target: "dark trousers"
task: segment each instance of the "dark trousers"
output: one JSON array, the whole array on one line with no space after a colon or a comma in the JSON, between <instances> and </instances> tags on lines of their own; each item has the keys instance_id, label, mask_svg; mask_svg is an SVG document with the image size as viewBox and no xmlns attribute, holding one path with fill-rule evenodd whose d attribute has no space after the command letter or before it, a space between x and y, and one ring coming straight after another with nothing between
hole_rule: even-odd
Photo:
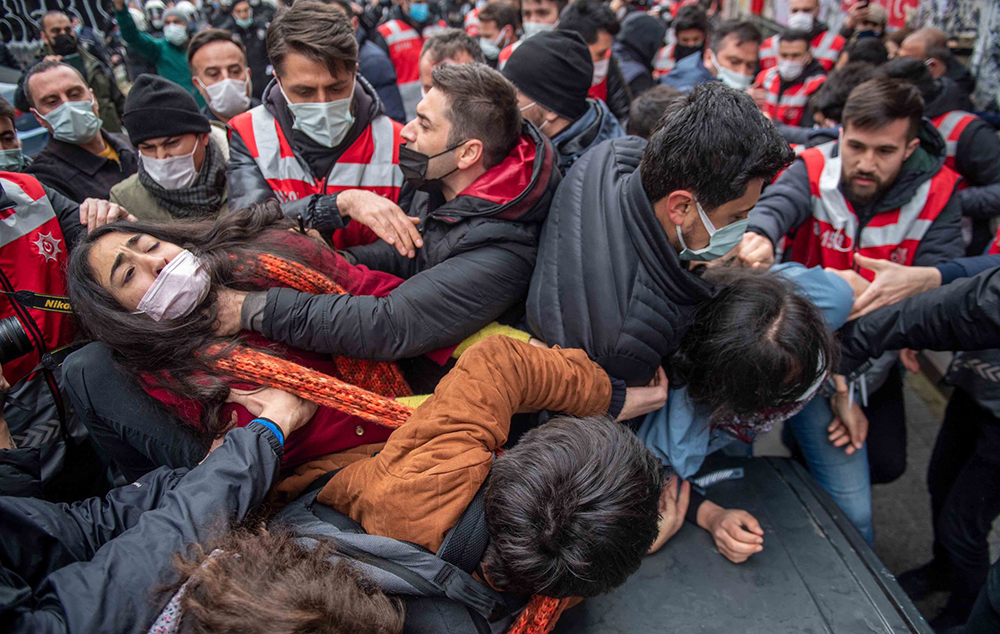
<instances>
[{"instance_id":1,"label":"dark trousers","mask_svg":"<svg viewBox=\"0 0 1000 634\"><path fill-rule=\"evenodd\" d=\"M928 486L930 491L935 534L934 549L935 560L948 571L954 586L946 610L962 621L967 616L986 581L989 570L989 552L987 540L992 521L1000 512L1000 421L977 404L965 390L957 388L949 401L944 420L936 441L928 471Z\"/></svg>"},{"instance_id":2,"label":"dark trousers","mask_svg":"<svg viewBox=\"0 0 1000 634\"><path fill-rule=\"evenodd\" d=\"M991 566L986 585L980 593L973 607L968 621L966 625L955 630L953 634L995 634L1000 631L1000 559Z\"/></svg>"},{"instance_id":3,"label":"dark trousers","mask_svg":"<svg viewBox=\"0 0 1000 634\"><path fill-rule=\"evenodd\" d=\"M869 395L868 405L862 409L869 421L869 432L867 437L868 457L872 484L888 483L897 479L905 472L907 460L907 434L904 405L902 372L897 364L890 372L886 381L879 389Z\"/></svg>"},{"instance_id":4,"label":"dark trousers","mask_svg":"<svg viewBox=\"0 0 1000 634\"><path fill-rule=\"evenodd\" d=\"M110 350L102 344L92 343L68 356L63 365L64 384L75 409L89 430L91 437L111 458L130 482L160 466L167 466L171 468L194 467L206 456L207 446L190 428L167 412L160 403L143 390L133 378L128 376L114 364Z\"/></svg>"}]
</instances>

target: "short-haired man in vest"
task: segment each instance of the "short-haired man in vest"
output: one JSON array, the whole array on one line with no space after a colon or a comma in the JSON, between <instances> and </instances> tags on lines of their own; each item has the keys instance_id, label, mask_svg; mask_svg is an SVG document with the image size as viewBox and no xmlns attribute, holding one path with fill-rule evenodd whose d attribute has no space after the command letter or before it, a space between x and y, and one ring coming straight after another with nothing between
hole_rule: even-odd
<instances>
[{"instance_id":1,"label":"short-haired man in vest","mask_svg":"<svg viewBox=\"0 0 1000 634\"><path fill-rule=\"evenodd\" d=\"M413 117L415 105L421 100L419 64L423 44L427 38L448 27L440 15L437 3L424 0L393 0L392 6L384 22L376 28L388 48L389 57L395 69L399 88L408 119Z\"/></svg>"},{"instance_id":2,"label":"short-haired man in vest","mask_svg":"<svg viewBox=\"0 0 1000 634\"><path fill-rule=\"evenodd\" d=\"M275 78L264 91L263 104L230 119L230 156L227 166L227 186L230 208L241 208L270 199L278 199L286 216L303 219L339 248L372 242L376 236L399 246L405 254L420 236L396 205L404 179L397 163L402 126L385 115L376 91L358 72L358 47L351 21L339 8L310 0L303 0L277 16L268 29L266 40ZM335 201L337 192L360 189L380 195L386 204L356 210L353 221L338 231L318 224L312 219L340 213Z\"/></svg>"},{"instance_id":3,"label":"short-haired man in vest","mask_svg":"<svg viewBox=\"0 0 1000 634\"><path fill-rule=\"evenodd\" d=\"M482 64L445 64L433 69L433 87L417 107L418 116L401 131L406 144L398 148L399 162L407 181L401 199L409 225L420 224L420 241L416 249L402 256L395 246L382 241L348 250L347 255L359 264L404 278L404 282L384 297L309 294L286 289L247 294L226 290L236 310L221 322L221 330L234 333L248 328L302 349L360 358L393 360L413 357L458 343L504 315L517 321L517 308L526 295L537 254L539 234L560 177L555 153L543 133L522 120L514 87L496 71ZM402 214L400 208L371 191L353 190L335 196L336 213L313 219L313 225L335 228L363 211L390 206Z\"/></svg>"},{"instance_id":4,"label":"short-haired man in vest","mask_svg":"<svg viewBox=\"0 0 1000 634\"><path fill-rule=\"evenodd\" d=\"M763 112L777 124L796 126L812 127L811 114L805 117L810 97L816 92L826 79L826 71L809 49L809 34L805 31L787 30L778 45L779 59L777 65L761 72L756 79L757 88L751 88L751 92Z\"/></svg>"},{"instance_id":5,"label":"short-haired man in vest","mask_svg":"<svg viewBox=\"0 0 1000 634\"><path fill-rule=\"evenodd\" d=\"M819 20L820 0L790 0L788 4L789 16L786 25L790 29L808 33L810 48L813 56L823 67L827 73L832 69L841 51L846 44L846 39L836 32L828 28L827 24ZM779 42L786 36L782 34L766 38L760 48L760 63L762 71L777 66L779 58Z\"/></svg>"},{"instance_id":6,"label":"short-haired man in vest","mask_svg":"<svg viewBox=\"0 0 1000 634\"><path fill-rule=\"evenodd\" d=\"M955 191L960 177L945 165L945 144L929 122L923 119L923 100L914 85L899 79L875 78L853 89L844 107L840 139L807 150L771 185L751 212L749 226L740 249L740 258L755 266L770 266L784 237L792 232L783 256L787 260L841 270L857 290L873 278L873 272L863 268L867 260L890 260L903 265L931 266L962 256L961 211ZM846 482L860 483L855 494L859 500L868 489L869 468L872 483L892 481L905 470L905 423L901 380L895 352L876 360L866 376L867 407L863 409L869 420L867 461L864 451L848 450L851 460L841 460L838 466L818 474L815 465L833 463L825 457L841 452L825 438L833 414L814 411L812 404L792 420L792 429L819 482L836 498ZM847 513L855 524L870 534L870 493L867 513ZM866 434L851 431L852 445L860 445ZM813 424L798 426L795 418L810 416ZM804 441L801 435L810 430L821 435Z\"/></svg>"},{"instance_id":7,"label":"short-haired man in vest","mask_svg":"<svg viewBox=\"0 0 1000 634\"><path fill-rule=\"evenodd\" d=\"M981 255L992 239L991 221L1000 214L1000 141L991 125L967 110L962 104L961 94L953 80L945 76L934 78L929 68L921 61L909 58L894 59L879 68L879 74L909 80L920 90L925 102L925 115L934 125L946 143L945 165L955 170L963 179L961 191L957 194L969 233L963 234L968 243L967 256Z\"/></svg>"}]
</instances>

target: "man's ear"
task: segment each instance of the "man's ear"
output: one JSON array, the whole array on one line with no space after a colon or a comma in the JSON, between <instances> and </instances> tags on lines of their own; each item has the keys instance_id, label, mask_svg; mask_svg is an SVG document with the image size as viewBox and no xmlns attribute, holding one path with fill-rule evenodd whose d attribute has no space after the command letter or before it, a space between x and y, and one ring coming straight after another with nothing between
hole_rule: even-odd
<instances>
[{"instance_id":1,"label":"man's ear","mask_svg":"<svg viewBox=\"0 0 1000 634\"><path fill-rule=\"evenodd\" d=\"M50 135L53 134L53 130L50 124L43 119L36 109L32 107L30 111L33 115L39 125L47 130Z\"/></svg>"},{"instance_id":2,"label":"man's ear","mask_svg":"<svg viewBox=\"0 0 1000 634\"><path fill-rule=\"evenodd\" d=\"M205 133L201 135L200 134L200 139L201 144L203 147L207 147L210 139L211 133L209 132L210 133Z\"/></svg>"},{"instance_id":3,"label":"man's ear","mask_svg":"<svg viewBox=\"0 0 1000 634\"><path fill-rule=\"evenodd\" d=\"M456 163L457 169L467 169L475 164L483 158L483 142L477 139L470 139L458 152Z\"/></svg>"},{"instance_id":4,"label":"man's ear","mask_svg":"<svg viewBox=\"0 0 1000 634\"><path fill-rule=\"evenodd\" d=\"M908 142L904 158L904 161L908 159L919 146L920 144L920 140L919 136Z\"/></svg>"},{"instance_id":5,"label":"man's ear","mask_svg":"<svg viewBox=\"0 0 1000 634\"><path fill-rule=\"evenodd\" d=\"M686 190L677 190L668 194L661 206L663 214L668 222L676 226L683 226L685 220L689 214L698 212L695 203L695 199L692 193Z\"/></svg>"}]
</instances>

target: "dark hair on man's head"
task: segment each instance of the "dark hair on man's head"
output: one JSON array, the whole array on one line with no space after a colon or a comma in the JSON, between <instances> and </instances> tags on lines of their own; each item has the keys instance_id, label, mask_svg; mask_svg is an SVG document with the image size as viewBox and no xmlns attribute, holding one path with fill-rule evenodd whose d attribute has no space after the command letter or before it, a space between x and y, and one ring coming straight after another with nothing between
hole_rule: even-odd
<instances>
[{"instance_id":1,"label":"dark hair on man's head","mask_svg":"<svg viewBox=\"0 0 1000 634\"><path fill-rule=\"evenodd\" d=\"M22 83L25 98L30 107L35 107L34 101L31 89L31 81L34 76L59 68L68 68L77 76L84 85L88 85L86 80L79 70L65 62L53 60L43 60L30 68L25 72Z\"/></svg>"},{"instance_id":2,"label":"dark hair on man's head","mask_svg":"<svg viewBox=\"0 0 1000 634\"><path fill-rule=\"evenodd\" d=\"M353 564L338 557L333 543L327 540L311 540L308 548L291 530L279 528L273 531L235 531L209 548L193 547L190 556L176 558L175 565L181 576L178 585L168 590L175 592L180 583L187 582L180 604L179 634L202 634L239 631L244 634L352 634L359 632L370 634L398 634L403 631L404 615L402 601L387 596Z\"/></svg>"},{"instance_id":3,"label":"dark hair on man's head","mask_svg":"<svg viewBox=\"0 0 1000 634\"><path fill-rule=\"evenodd\" d=\"M927 103L938 90L936 82L930 71L921 60L910 58L896 58L881 66L877 72L878 76L905 80L915 85Z\"/></svg>"},{"instance_id":4,"label":"dark hair on man's head","mask_svg":"<svg viewBox=\"0 0 1000 634\"><path fill-rule=\"evenodd\" d=\"M512 26L515 30L519 28L520 24L520 11L514 6L503 0L491 0L479 13L479 18L480 22L494 22L498 30L501 30L507 26Z\"/></svg>"},{"instance_id":5,"label":"dark hair on man's head","mask_svg":"<svg viewBox=\"0 0 1000 634\"><path fill-rule=\"evenodd\" d=\"M672 386L686 385L689 397L697 407L704 408L713 422L794 404L831 368L835 368L838 349L821 313L793 283L773 274L745 269L715 268L704 274L707 280L721 287L716 297L700 305L692 322L670 362Z\"/></svg>"},{"instance_id":6,"label":"dark hair on man's head","mask_svg":"<svg viewBox=\"0 0 1000 634\"><path fill-rule=\"evenodd\" d=\"M888 53L883 42L878 38L871 37L860 39L847 46L844 52L847 54L850 63L859 62L866 62L878 66L888 61Z\"/></svg>"},{"instance_id":7,"label":"dark hair on man's head","mask_svg":"<svg viewBox=\"0 0 1000 634\"><path fill-rule=\"evenodd\" d=\"M14 126L16 121L17 115L15 108L4 98L0 96L0 119L5 118L10 120L12 126Z\"/></svg>"},{"instance_id":8,"label":"dark hair on man's head","mask_svg":"<svg viewBox=\"0 0 1000 634\"><path fill-rule=\"evenodd\" d=\"M713 52L717 53L720 49L723 42L727 37L732 36L735 40L735 45L740 46L748 42L753 42L759 46L763 40L763 36L759 29L752 23L747 21L728 20L721 23L714 29L709 40L709 47Z\"/></svg>"},{"instance_id":9,"label":"dark hair on man's head","mask_svg":"<svg viewBox=\"0 0 1000 634\"><path fill-rule=\"evenodd\" d=\"M726 87L720 82L708 82L695 88L685 99L671 104L672 115L664 117L647 145L640 166L642 185L650 201L654 203L679 190L692 190L706 210L712 210L744 195L750 180L760 178L768 182L795 158L791 148L747 94Z\"/></svg>"},{"instance_id":10,"label":"dark hair on man's head","mask_svg":"<svg viewBox=\"0 0 1000 634\"><path fill-rule=\"evenodd\" d=\"M315 0L297 0L291 7L278 12L268 27L265 40L268 56L279 79L282 73L285 56L290 52L298 54L325 65L332 75L356 71L358 59L358 45L350 19L342 10Z\"/></svg>"},{"instance_id":11,"label":"dark hair on man's head","mask_svg":"<svg viewBox=\"0 0 1000 634\"><path fill-rule=\"evenodd\" d=\"M244 61L246 61L246 50L245 45L228 30L213 28L209 28L198 32L193 36L189 42L187 49L187 62L190 70L192 67L192 60L195 55L200 49L209 44L215 42L227 42L234 45L240 50L244 57Z\"/></svg>"},{"instance_id":12,"label":"dark hair on man's head","mask_svg":"<svg viewBox=\"0 0 1000 634\"><path fill-rule=\"evenodd\" d=\"M914 32L912 28L908 27L903 27L889 33L886 39L887 42L891 42L897 45L897 47L900 46L905 39Z\"/></svg>"},{"instance_id":13,"label":"dark hair on man's head","mask_svg":"<svg viewBox=\"0 0 1000 634\"><path fill-rule=\"evenodd\" d=\"M461 53L465 53L470 56L475 63L485 64L485 57L477 40L468 35L463 29L449 28L436 33L426 40L423 45L420 56L430 55L432 63L436 64L443 60L454 59Z\"/></svg>"},{"instance_id":14,"label":"dark hair on man's head","mask_svg":"<svg viewBox=\"0 0 1000 634\"><path fill-rule=\"evenodd\" d=\"M699 7L694 5L689 5L680 9L672 25L674 33L692 29L701 31L707 35L709 28L709 22L706 12Z\"/></svg>"},{"instance_id":15,"label":"dark hair on man's head","mask_svg":"<svg viewBox=\"0 0 1000 634\"><path fill-rule=\"evenodd\" d=\"M787 29L781 33L779 42L785 43L789 43L798 41L802 41L806 43L807 49L811 44L812 37L810 33L803 30Z\"/></svg>"},{"instance_id":16,"label":"dark hair on man's head","mask_svg":"<svg viewBox=\"0 0 1000 634\"><path fill-rule=\"evenodd\" d=\"M471 139L479 139L483 145L483 166L488 169L502 162L515 147L521 135L522 120L517 103L516 88L498 72L481 63L465 64L446 64L435 67L432 72L433 87L444 93L448 106L447 117L451 125L448 143L450 147Z\"/></svg>"},{"instance_id":17,"label":"dark hair on man's head","mask_svg":"<svg viewBox=\"0 0 1000 634\"><path fill-rule=\"evenodd\" d=\"M649 139L667 108L676 101L685 100L685 95L677 89L664 84L659 84L639 94L631 104L627 130L628 134L640 137L645 139Z\"/></svg>"},{"instance_id":18,"label":"dark hair on man's head","mask_svg":"<svg viewBox=\"0 0 1000 634\"><path fill-rule=\"evenodd\" d=\"M591 597L613 590L635 572L658 533L658 503L664 481L658 460L628 428L602 417L581 419L560 416L528 432L518 443L495 460L485 492L485 514L491 540L482 563L490 582L499 589L521 595L539 594L552 597Z\"/></svg>"},{"instance_id":19,"label":"dark hair on man's head","mask_svg":"<svg viewBox=\"0 0 1000 634\"><path fill-rule=\"evenodd\" d=\"M852 90L859 85L875 77L877 72L872 64L865 62L856 62L852 61L842 68L831 72L826 80L811 98L810 103L814 112L821 114L825 117L839 123L842 119L843 108Z\"/></svg>"},{"instance_id":20,"label":"dark hair on man's head","mask_svg":"<svg viewBox=\"0 0 1000 634\"><path fill-rule=\"evenodd\" d=\"M337 7L344 11L348 18L352 18L356 16L354 9L348 0L318 0L326 4Z\"/></svg>"},{"instance_id":21,"label":"dark hair on man's head","mask_svg":"<svg viewBox=\"0 0 1000 634\"><path fill-rule=\"evenodd\" d=\"M876 129L890 124L898 119L909 119L908 140L915 138L922 124L924 102L919 90L909 81L884 77L879 77L868 81L858 86L851 92L843 109L842 124L846 130L849 125L862 129Z\"/></svg>"},{"instance_id":22,"label":"dark hair on man's head","mask_svg":"<svg viewBox=\"0 0 1000 634\"><path fill-rule=\"evenodd\" d=\"M587 44L594 44L597 40L599 31L604 31L613 36L617 35L620 30L620 25L615 15L608 6L597 0L577 0L561 10L557 27L560 30L576 32L582 36Z\"/></svg>"},{"instance_id":23,"label":"dark hair on man's head","mask_svg":"<svg viewBox=\"0 0 1000 634\"><path fill-rule=\"evenodd\" d=\"M951 49L946 46L928 46L926 49L926 59L932 59L937 60L943 63L947 63L952 57Z\"/></svg>"}]
</instances>

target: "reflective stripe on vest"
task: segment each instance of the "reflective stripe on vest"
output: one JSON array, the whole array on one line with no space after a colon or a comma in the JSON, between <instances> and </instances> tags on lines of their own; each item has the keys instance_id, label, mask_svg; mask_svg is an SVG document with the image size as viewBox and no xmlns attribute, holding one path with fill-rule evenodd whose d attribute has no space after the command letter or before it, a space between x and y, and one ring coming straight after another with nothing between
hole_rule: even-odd
<instances>
[{"instance_id":1,"label":"reflective stripe on vest","mask_svg":"<svg viewBox=\"0 0 1000 634\"><path fill-rule=\"evenodd\" d=\"M480 26L479 11L477 7L473 7L466 15L464 19L464 29L469 36L474 37L478 37Z\"/></svg>"},{"instance_id":2,"label":"reflective stripe on vest","mask_svg":"<svg viewBox=\"0 0 1000 634\"><path fill-rule=\"evenodd\" d=\"M764 77L760 83L765 90L765 97L766 113L770 115L773 120L792 126L797 126L801 121L804 110L810 98L826 80L826 75L816 75L806 78L802 83L789 86L784 92L779 95L781 83L781 79L777 68L773 68L763 73Z\"/></svg>"},{"instance_id":3,"label":"reflective stripe on vest","mask_svg":"<svg viewBox=\"0 0 1000 634\"><path fill-rule=\"evenodd\" d=\"M878 213L858 232L858 220L850 204L839 189L842 171L841 156L831 157L836 141L803 152L801 156L806 165L810 184L812 218L797 230L793 244L792 259L808 266L821 266L844 270L854 267L854 253L910 266L920 242L949 201L958 180L958 175L946 167L918 187L912 198L899 208ZM875 277L872 272L862 269L858 273L870 281Z\"/></svg>"},{"instance_id":4,"label":"reflective stripe on vest","mask_svg":"<svg viewBox=\"0 0 1000 634\"><path fill-rule=\"evenodd\" d=\"M318 181L313 177L309 168L295 154L274 117L261 105L230 121L234 131L240 135L263 176L271 188L282 202L299 199L312 194L323 193L328 194L354 188L366 189L397 202L404 179L398 165L398 147L401 142L400 133L402 126L383 115L376 117L368 127L337 160L326 179Z\"/></svg>"},{"instance_id":5,"label":"reflective stripe on vest","mask_svg":"<svg viewBox=\"0 0 1000 634\"><path fill-rule=\"evenodd\" d=\"M389 56L396 71L397 77L397 83L401 85L419 81L419 59L423 41L419 33L404 22L398 19L388 21L377 27L389 47Z\"/></svg>"},{"instance_id":6,"label":"reflective stripe on vest","mask_svg":"<svg viewBox=\"0 0 1000 634\"><path fill-rule=\"evenodd\" d=\"M654 63L653 77L656 79L663 77L674 69L676 63L673 57L674 53L674 45L672 45L662 47L657 54Z\"/></svg>"},{"instance_id":7,"label":"reflective stripe on vest","mask_svg":"<svg viewBox=\"0 0 1000 634\"><path fill-rule=\"evenodd\" d=\"M946 143L946 159L945 163L950 169L955 169L955 159L957 152L957 144L966 127L977 118L976 115L964 111L956 110L940 116L931 121Z\"/></svg>"},{"instance_id":8,"label":"reflective stripe on vest","mask_svg":"<svg viewBox=\"0 0 1000 634\"><path fill-rule=\"evenodd\" d=\"M505 47L501 52L498 59L498 70L502 70L511 55L520 45L525 40L521 39Z\"/></svg>"},{"instance_id":9,"label":"reflective stripe on vest","mask_svg":"<svg viewBox=\"0 0 1000 634\"><path fill-rule=\"evenodd\" d=\"M825 30L813 39L810 46L813 57L818 60L826 71L830 72L846 42L840 35L830 30ZM779 37L775 35L764 40L761 45L759 55L761 70L767 70L777 65L778 47Z\"/></svg>"}]
</instances>

